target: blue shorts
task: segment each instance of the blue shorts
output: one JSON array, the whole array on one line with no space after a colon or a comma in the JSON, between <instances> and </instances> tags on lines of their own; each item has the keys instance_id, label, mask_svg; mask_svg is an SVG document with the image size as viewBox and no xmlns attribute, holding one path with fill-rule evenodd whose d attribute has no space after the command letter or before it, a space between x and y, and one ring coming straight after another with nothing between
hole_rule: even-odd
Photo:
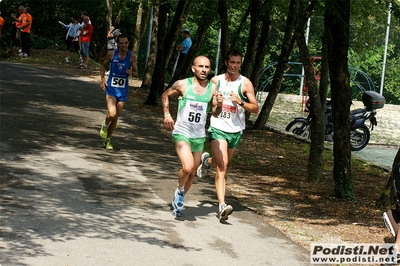
<instances>
[{"instance_id":1,"label":"blue shorts","mask_svg":"<svg viewBox=\"0 0 400 266\"><path fill-rule=\"evenodd\" d=\"M81 42L81 46L80 49L81 55L86 57L89 56L89 47L90 43L86 42Z\"/></svg>"},{"instance_id":2,"label":"blue shorts","mask_svg":"<svg viewBox=\"0 0 400 266\"><path fill-rule=\"evenodd\" d=\"M128 95L128 90L124 89L109 87L107 85L106 90L106 95L111 96L115 98L119 101L122 102L126 102Z\"/></svg>"}]
</instances>

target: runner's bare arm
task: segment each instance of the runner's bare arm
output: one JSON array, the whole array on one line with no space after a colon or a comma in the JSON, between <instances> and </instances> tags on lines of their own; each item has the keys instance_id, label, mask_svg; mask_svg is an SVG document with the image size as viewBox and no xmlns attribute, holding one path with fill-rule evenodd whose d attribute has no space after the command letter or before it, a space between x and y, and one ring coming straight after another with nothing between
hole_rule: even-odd
<instances>
[{"instance_id":1,"label":"runner's bare arm","mask_svg":"<svg viewBox=\"0 0 400 266\"><path fill-rule=\"evenodd\" d=\"M174 121L170 113L169 106L169 98L175 96L183 96L185 92L185 88L184 84L186 84L181 81L183 80L178 80L169 88L162 94L161 99L162 107L164 115L164 124L167 129L172 130L174 129Z\"/></svg>"},{"instance_id":2,"label":"runner's bare arm","mask_svg":"<svg viewBox=\"0 0 400 266\"><path fill-rule=\"evenodd\" d=\"M134 78L138 78L138 74L137 59L137 55L135 53L131 53L131 59L130 57L131 64L130 73L127 74L131 75Z\"/></svg>"},{"instance_id":3,"label":"runner's bare arm","mask_svg":"<svg viewBox=\"0 0 400 266\"><path fill-rule=\"evenodd\" d=\"M112 59L114 52L115 51L109 51L107 54L105 59L102 65L101 64L100 74L101 78L100 87L103 89L101 90L105 90L106 86L106 82L105 75L106 69L109 68L109 65Z\"/></svg>"},{"instance_id":4,"label":"runner's bare arm","mask_svg":"<svg viewBox=\"0 0 400 266\"><path fill-rule=\"evenodd\" d=\"M213 83L213 87L212 89L213 93L212 94L213 96L211 100L211 105L212 107L211 112L214 117L218 117L220 114L222 110L223 96L222 94L218 92L218 88L217 85Z\"/></svg>"},{"instance_id":5,"label":"runner's bare arm","mask_svg":"<svg viewBox=\"0 0 400 266\"><path fill-rule=\"evenodd\" d=\"M253 113L258 113L259 111L258 103L256 99L253 85L251 81L247 78L244 80L243 87L243 93L245 97L246 95L247 101L244 103L243 108L247 111Z\"/></svg>"}]
</instances>

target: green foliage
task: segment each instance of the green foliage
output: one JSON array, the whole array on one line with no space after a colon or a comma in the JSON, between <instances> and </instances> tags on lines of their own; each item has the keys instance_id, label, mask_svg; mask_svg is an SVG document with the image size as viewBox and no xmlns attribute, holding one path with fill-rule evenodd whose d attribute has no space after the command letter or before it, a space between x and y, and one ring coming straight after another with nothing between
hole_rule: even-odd
<instances>
[{"instance_id":1,"label":"green foliage","mask_svg":"<svg viewBox=\"0 0 400 266\"><path fill-rule=\"evenodd\" d=\"M66 31L58 24L58 20L68 23L73 14L80 15L83 10L88 12L95 30L92 39L92 50L96 46L100 53L105 53L107 26L105 20L107 9L105 0L90 0L86 1L66 0L26 0L21 2L15 1L0 1L0 8L6 23L0 43L2 50L16 44L12 42L12 20L9 13L17 13L19 5L30 6L33 22L31 38L33 48L52 48L65 49L65 39ZM379 89L381 78L388 5L386 1L376 1L355 0L351 1L351 33L349 57L349 65L366 73L373 81L375 89ZM218 42L220 23L218 12L218 1L190 1L191 5L190 13L183 25L191 30L191 35L193 39L204 13L216 18L206 35L201 41L198 54L203 54L210 58L212 63L212 74L214 74L217 62ZM398 87L400 74L399 62L400 58L400 5L397 1L393 1L393 8L383 95L388 103L399 104L400 98L400 91ZM250 1L231 0L227 2L229 23L229 43L236 41L236 47L245 53L249 31L250 16L242 22L244 15L248 8ZM277 0L271 0L272 27L270 33L267 57L262 59L265 65L277 61L280 53L289 1ZM318 57L321 53L323 27L324 1L318 1L311 15L309 39L309 46L310 54ZM139 0L125 0L121 15L120 27L123 32L133 37L136 21L136 14ZM300 85L300 78L284 78L281 92L285 93L298 94ZM145 36L139 51L139 59L144 65L147 45ZM172 18L179 0L169 0L170 12L169 17ZM114 0L113 5L113 19L115 19L122 0ZM300 62L298 51L296 47L289 60L293 62ZM218 59L218 69L223 65L223 56L221 53ZM236 37L236 32L240 26L241 30ZM272 75L273 72L264 74Z\"/></svg>"}]
</instances>

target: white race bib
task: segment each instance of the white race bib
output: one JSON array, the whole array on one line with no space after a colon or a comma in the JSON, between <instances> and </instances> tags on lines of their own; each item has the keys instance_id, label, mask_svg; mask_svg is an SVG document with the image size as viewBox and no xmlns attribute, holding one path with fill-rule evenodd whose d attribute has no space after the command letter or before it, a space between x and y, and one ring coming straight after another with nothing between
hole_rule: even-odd
<instances>
[{"instance_id":1,"label":"white race bib","mask_svg":"<svg viewBox=\"0 0 400 266\"><path fill-rule=\"evenodd\" d=\"M125 88L125 85L126 79L124 78L113 77L112 79L111 86L114 87L121 88Z\"/></svg>"}]
</instances>

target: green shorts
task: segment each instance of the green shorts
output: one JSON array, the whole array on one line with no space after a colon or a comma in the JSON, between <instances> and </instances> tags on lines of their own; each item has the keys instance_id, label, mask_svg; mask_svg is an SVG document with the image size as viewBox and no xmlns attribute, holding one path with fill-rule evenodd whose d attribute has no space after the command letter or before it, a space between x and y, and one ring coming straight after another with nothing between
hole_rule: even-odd
<instances>
[{"instance_id":1,"label":"green shorts","mask_svg":"<svg viewBox=\"0 0 400 266\"><path fill-rule=\"evenodd\" d=\"M239 144L242 136L242 132L231 133L222 131L218 129L211 127L208 130L210 142L212 140L226 140L228 144L228 148L231 149L235 149Z\"/></svg>"},{"instance_id":2,"label":"green shorts","mask_svg":"<svg viewBox=\"0 0 400 266\"><path fill-rule=\"evenodd\" d=\"M201 138L189 138L183 135L177 134L173 134L173 138L175 142L184 141L190 144L192 153L193 152L199 152L203 151L204 147L205 137Z\"/></svg>"}]
</instances>

